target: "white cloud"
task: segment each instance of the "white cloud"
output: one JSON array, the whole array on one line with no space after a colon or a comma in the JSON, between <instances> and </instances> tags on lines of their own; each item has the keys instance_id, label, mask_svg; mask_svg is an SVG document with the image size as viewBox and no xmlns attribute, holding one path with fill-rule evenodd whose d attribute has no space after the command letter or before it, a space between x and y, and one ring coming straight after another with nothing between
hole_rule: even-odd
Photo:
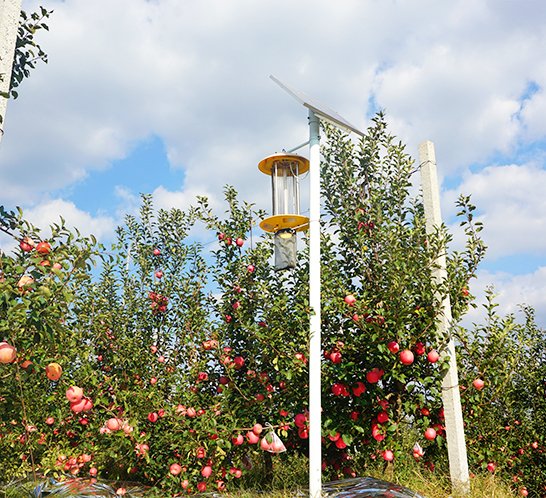
<instances>
[{"instance_id":1,"label":"white cloud","mask_svg":"<svg viewBox=\"0 0 546 498\"><path fill-rule=\"evenodd\" d=\"M546 171L535 164L531 163L522 165L489 166L474 174L467 172L463 177L463 182L455 189L443 193L444 212L453 213L455 200L461 192L465 195L472 194L471 203L478 207L475 221L480 221L485 225L482 234L484 242L488 247L487 258L494 260L500 257L518 254L543 254L546 250L546 198L544 194L546 190ZM456 229L457 223L451 228L459 235L454 245L460 250L462 246L461 230Z\"/></svg>"},{"instance_id":2,"label":"white cloud","mask_svg":"<svg viewBox=\"0 0 546 498\"><path fill-rule=\"evenodd\" d=\"M546 322L546 294L544 290L546 286L546 267L539 267L535 272L523 275L514 276L507 272L495 272L479 271L477 279L472 281L470 288L471 292L478 297L476 304L480 304L477 309L471 309L462 321L462 325L470 327L472 323L485 324L486 311L482 305L486 303L484 290L488 287L493 286L494 293L499 295L493 300L500 305L496 309L496 313L502 316L509 314L514 314L518 323L524 323L526 317L521 311L520 305L530 306L536 310L535 318L539 327L543 327Z\"/></svg>"}]
</instances>

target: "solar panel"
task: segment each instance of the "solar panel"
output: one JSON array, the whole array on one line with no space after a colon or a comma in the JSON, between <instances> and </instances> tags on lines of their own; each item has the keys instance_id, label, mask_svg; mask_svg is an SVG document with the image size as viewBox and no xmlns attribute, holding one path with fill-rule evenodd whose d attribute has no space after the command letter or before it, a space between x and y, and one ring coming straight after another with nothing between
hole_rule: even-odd
<instances>
[{"instance_id":1,"label":"solar panel","mask_svg":"<svg viewBox=\"0 0 546 498\"><path fill-rule=\"evenodd\" d=\"M290 85L281 81L272 75L269 77L278 84L282 88L303 105L314 112L318 117L348 132L353 132L361 136L365 136L363 132L359 130L328 106Z\"/></svg>"}]
</instances>

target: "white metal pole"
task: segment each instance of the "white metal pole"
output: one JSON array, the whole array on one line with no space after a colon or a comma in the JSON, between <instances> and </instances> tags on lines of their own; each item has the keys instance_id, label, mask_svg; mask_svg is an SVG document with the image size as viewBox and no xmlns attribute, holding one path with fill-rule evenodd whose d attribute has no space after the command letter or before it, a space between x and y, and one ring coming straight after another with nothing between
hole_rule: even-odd
<instances>
[{"instance_id":1,"label":"white metal pole","mask_svg":"<svg viewBox=\"0 0 546 498\"><path fill-rule=\"evenodd\" d=\"M469 477L467 455L458 379L455 345L449 330L452 320L450 301L448 294L442 304L442 311L438 327L441 336L448 338L446 345L440 352L441 357L450 356L449 366L442 379L442 392L450 473L453 487L464 493L469 492ZM439 190L434 144L428 140L419 145L419 155L424 209L427 233L431 233L442 224ZM441 283L447 277L445 254L441 254L437 261L439 268L435 271L434 278Z\"/></svg>"},{"instance_id":2,"label":"white metal pole","mask_svg":"<svg viewBox=\"0 0 546 498\"><path fill-rule=\"evenodd\" d=\"M17 37L22 0L0 0L0 74L2 78L0 82L0 92L7 94L9 91L15 48ZM0 115L4 121L6 111L7 99L0 95ZM3 121L0 125L0 129L4 129ZM0 132L0 142L4 133Z\"/></svg>"},{"instance_id":3,"label":"white metal pole","mask_svg":"<svg viewBox=\"0 0 546 498\"><path fill-rule=\"evenodd\" d=\"M321 468L322 462L321 447L321 293L320 242L320 152L319 119L311 109L309 113L310 137L310 191L309 266L310 306L311 310L310 323L309 378L309 484L310 498L315 498L321 496Z\"/></svg>"}]
</instances>

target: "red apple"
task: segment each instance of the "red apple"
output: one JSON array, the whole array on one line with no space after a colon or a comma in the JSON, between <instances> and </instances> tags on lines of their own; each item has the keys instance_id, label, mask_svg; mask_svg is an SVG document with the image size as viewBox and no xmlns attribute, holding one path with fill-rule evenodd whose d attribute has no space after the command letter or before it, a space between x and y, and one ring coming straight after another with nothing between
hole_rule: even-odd
<instances>
[{"instance_id":1,"label":"red apple","mask_svg":"<svg viewBox=\"0 0 546 498\"><path fill-rule=\"evenodd\" d=\"M392 461L394 458L393 452L389 450L385 450L382 455L384 459L384 460L388 461Z\"/></svg>"},{"instance_id":2,"label":"red apple","mask_svg":"<svg viewBox=\"0 0 546 498\"><path fill-rule=\"evenodd\" d=\"M73 386L68 389L67 388L66 395L67 399L72 403L81 401L81 400L83 396L83 391L80 387L74 386Z\"/></svg>"},{"instance_id":3,"label":"red apple","mask_svg":"<svg viewBox=\"0 0 546 498\"><path fill-rule=\"evenodd\" d=\"M258 435L262 433L263 429L262 425L258 423L257 423L253 426L252 431L257 435Z\"/></svg>"},{"instance_id":4,"label":"red apple","mask_svg":"<svg viewBox=\"0 0 546 498\"><path fill-rule=\"evenodd\" d=\"M197 484L197 488L198 492L203 493L205 491L206 491L207 486L205 482L198 482Z\"/></svg>"},{"instance_id":5,"label":"red apple","mask_svg":"<svg viewBox=\"0 0 546 498\"><path fill-rule=\"evenodd\" d=\"M386 411L382 411L384 412L380 412L377 416L377 419L379 423L383 423L387 421L389 417L388 418L388 414Z\"/></svg>"},{"instance_id":6,"label":"red apple","mask_svg":"<svg viewBox=\"0 0 546 498\"><path fill-rule=\"evenodd\" d=\"M178 475L181 471L182 469L180 465L176 463L172 463L170 467L170 473L173 475Z\"/></svg>"},{"instance_id":7,"label":"red apple","mask_svg":"<svg viewBox=\"0 0 546 498\"><path fill-rule=\"evenodd\" d=\"M220 241L224 240L225 236L225 234L224 233L220 233L218 236L218 238Z\"/></svg>"},{"instance_id":8,"label":"red apple","mask_svg":"<svg viewBox=\"0 0 546 498\"><path fill-rule=\"evenodd\" d=\"M121 425L119 420L115 418L112 418L108 420L106 425L110 431L114 432L120 429Z\"/></svg>"},{"instance_id":9,"label":"red apple","mask_svg":"<svg viewBox=\"0 0 546 498\"><path fill-rule=\"evenodd\" d=\"M249 273L253 273L255 270L255 269L254 265L249 265L247 266L247 270Z\"/></svg>"},{"instance_id":10,"label":"red apple","mask_svg":"<svg viewBox=\"0 0 546 498\"><path fill-rule=\"evenodd\" d=\"M156 384L158 379L155 377L151 377L150 380L150 384L154 385L155 384Z\"/></svg>"},{"instance_id":11,"label":"red apple","mask_svg":"<svg viewBox=\"0 0 546 498\"><path fill-rule=\"evenodd\" d=\"M237 370L243 367L245 361L244 358L240 357L237 357L234 359L235 369L237 369Z\"/></svg>"},{"instance_id":12,"label":"red apple","mask_svg":"<svg viewBox=\"0 0 546 498\"><path fill-rule=\"evenodd\" d=\"M17 354L17 349L5 342L0 342L0 363L4 364L8 364L12 362L16 358Z\"/></svg>"},{"instance_id":13,"label":"red apple","mask_svg":"<svg viewBox=\"0 0 546 498\"><path fill-rule=\"evenodd\" d=\"M249 431L247 434L247 441L251 444L256 444L259 440L259 436L252 431Z\"/></svg>"},{"instance_id":14,"label":"red apple","mask_svg":"<svg viewBox=\"0 0 546 498\"><path fill-rule=\"evenodd\" d=\"M204 466L201 471L201 475L205 478L209 478L212 473L212 469L211 467L207 465L208 466Z\"/></svg>"},{"instance_id":15,"label":"red apple","mask_svg":"<svg viewBox=\"0 0 546 498\"><path fill-rule=\"evenodd\" d=\"M356 298L352 295L347 295L344 300L346 301L344 302L350 306L354 305L355 301L356 303Z\"/></svg>"},{"instance_id":16,"label":"red apple","mask_svg":"<svg viewBox=\"0 0 546 498\"><path fill-rule=\"evenodd\" d=\"M366 374L366 378L369 383L377 383L379 380L380 376L378 372L374 371L370 372L367 372Z\"/></svg>"},{"instance_id":17,"label":"red apple","mask_svg":"<svg viewBox=\"0 0 546 498\"><path fill-rule=\"evenodd\" d=\"M414 359L414 357L413 353L409 350L405 350L400 353L400 358L401 362L405 365L409 365L413 363Z\"/></svg>"},{"instance_id":18,"label":"red apple","mask_svg":"<svg viewBox=\"0 0 546 498\"><path fill-rule=\"evenodd\" d=\"M160 249L156 248L153 251L153 255L155 256L159 256L161 253Z\"/></svg>"},{"instance_id":19,"label":"red apple","mask_svg":"<svg viewBox=\"0 0 546 498\"><path fill-rule=\"evenodd\" d=\"M439 358L439 354L438 353L436 350L432 350L428 353L427 358L430 363L435 363L437 362Z\"/></svg>"},{"instance_id":20,"label":"red apple","mask_svg":"<svg viewBox=\"0 0 546 498\"><path fill-rule=\"evenodd\" d=\"M271 445L267 440L265 437L261 439L260 446L261 447L263 451L264 450L266 451L271 449Z\"/></svg>"},{"instance_id":21,"label":"red apple","mask_svg":"<svg viewBox=\"0 0 546 498\"><path fill-rule=\"evenodd\" d=\"M151 352L154 354L156 353L158 349L157 346L153 345L150 348Z\"/></svg>"},{"instance_id":22,"label":"red apple","mask_svg":"<svg viewBox=\"0 0 546 498\"><path fill-rule=\"evenodd\" d=\"M424 434L426 439L428 440L432 440L436 438L437 433L435 429L431 427L430 427L426 429Z\"/></svg>"},{"instance_id":23,"label":"red apple","mask_svg":"<svg viewBox=\"0 0 546 498\"><path fill-rule=\"evenodd\" d=\"M45 255L49 254L51 250L49 243L45 242L41 242L36 246L36 250L38 254L42 256Z\"/></svg>"},{"instance_id":24,"label":"red apple","mask_svg":"<svg viewBox=\"0 0 546 498\"><path fill-rule=\"evenodd\" d=\"M392 353L396 353L398 352L400 348L398 343L393 341L394 342L390 342L387 346L390 352Z\"/></svg>"},{"instance_id":25,"label":"red apple","mask_svg":"<svg viewBox=\"0 0 546 498\"><path fill-rule=\"evenodd\" d=\"M487 465L487 470L491 472L494 472L496 469L496 464L492 462L489 462Z\"/></svg>"},{"instance_id":26,"label":"red apple","mask_svg":"<svg viewBox=\"0 0 546 498\"><path fill-rule=\"evenodd\" d=\"M484 382L483 380L478 378L479 379L475 379L472 384L477 390L481 390L484 386Z\"/></svg>"},{"instance_id":27,"label":"red apple","mask_svg":"<svg viewBox=\"0 0 546 498\"><path fill-rule=\"evenodd\" d=\"M330 354L330 359L334 364L338 364L341 363L342 359L342 356L340 352L336 351Z\"/></svg>"},{"instance_id":28,"label":"red apple","mask_svg":"<svg viewBox=\"0 0 546 498\"><path fill-rule=\"evenodd\" d=\"M52 417L48 417L45 422L47 425L51 425L54 424L54 418Z\"/></svg>"},{"instance_id":29,"label":"red apple","mask_svg":"<svg viewBox=\"0 0 546 498\"><path fill-rule=\"evenodd\" d=\"M92 476L96 476L98 472L97 468L93 467L92 466L89 470L89 474Z\"/></svg>"},{"instance_id":30,"label":"red apple","mask_svg":"<svg viewBox=\"0 0 546 498\"><path fill-rule=\"evenodd\" d=\"M236 245L240 247L243 246L244 242L245 241L241 238L237 238L236 241Z\"/></svg>"},{"instance_id":31,"label":"red apple","mask_svg":"<svg viewBox=\"0 0 546 498\"><path fill-rule=\"evenodd\" d=\"M29 237L24 237L20 243L20 245L21 249L25 252L30 252L34 248L35 244L33 240Z\"/></svg>"},{"instance_id":32,"label":"red apple","mask_svg":"<svg viewBox=\"0 0 546 498\"><path fill-rule=\"evenodd\" d=\"M415 344L414 349L417 355L421 356L422 355L425 353L425 348L423 344L423 343L420 342Z\"/></svg>"},{"instance_id":33,"label":"red apple","mask_svg":"<svg viewBox=\"0 0 546 498\"><path fill-rule=\"evenodd\" d=\"M244 437L241 434L237 434L239 435L232 437L232 443L235 445L242 445L244 441Z\"/></svg>"},{"instance_id":34,"label":"red apple","mask_svg":"<svg viewBox=\"0 0 546 498\"><path fill-rule=\"evenodd\" d=\"M359 381L358 383L357 381L357 387L355 388L353 388L353 394L358 397L363 393L367 390L366 389L365 384Z\"/></svg>"},{"instance_id":35,"label":"red apple","mask_svg":"<svg viewBox=\"0 0 546 498\"><path fill-rule=\"evenodd\" d=\"M156 278L161 279L163 276L163 272L159 270L159 272L158 270L155 274Z\"/></svg>"},{"instance_id":36,"label":"red apple","mask_svg":"<svg viewBox=\"0 0 546 498\"><path fill-rule=\"evenodd\" d=\"M157 413L153 412L152 412L148 414L148 417L147 417L150 422L155 423L158 419L159 418Z\"/></svg>"}]
</instances>

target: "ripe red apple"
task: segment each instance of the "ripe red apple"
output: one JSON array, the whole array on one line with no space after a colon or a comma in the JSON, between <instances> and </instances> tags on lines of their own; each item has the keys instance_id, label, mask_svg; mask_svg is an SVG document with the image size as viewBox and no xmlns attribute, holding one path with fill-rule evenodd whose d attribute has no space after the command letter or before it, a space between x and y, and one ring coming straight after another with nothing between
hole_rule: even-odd
<instances>
[{"instance_id":1,"label":"ripe red apple","mask_svg":"<svg viewBox=\"0 0 546 498\"><path fill-rule=\"evenodd\" d=\"M72 403L81 401L81 400L83 396L83 391L80 387L74 386L73 386L68 389L67 388L66 395L67 399Z\"/></svg>"},{"instance_id":2,"label":"ripe red apple","mask_svg":"<svg viewBox=\"0 0 546 498\"><path fill-rule=\"evenodd\" d=\"M225 234L224 233L220 233L218 236L218 238L220 241L224 240L225 236Z\"/></svg>"},{"instance_id":3,"label":"ripe red apple","mask_svg":"<svg viewBox=\"0 0 546 498\"><path fill-rule=\"evenodd\" d=\"M400 353L400 358L401 362L405 365L409 365L413 363L414 359L414 357L413 353L409 350L405 350Z\"/></svg>"},{"instance_id":4,"label":"ripe red apple","mask_svg":"<svg viewBox=\"0 0 546 498\"><path fill-rule=\"evenodd\" d=\"M344 300L346 301L344 302L350 306L354 305L355 301L356 303L356 298L352 295L347 295Z\"/></svg>"},{"instance_id":5,"label":"ripe red apple","mask_svg":"<svg viewBox=\"0 0 546 498\"><path fill-rule=\"evenodd\" d=\"M384 412L380 412L377 416L377 419L379 423L383 423L387 421L389 417L388 418L388 414L386 411L382 411Z\"/></svg>"},{"instance_id":6,"label":"ripe red apple","mask_svg":"<svg viewBox=\"0 0 546 498\"><path fill-rule=\"evenodd\" d=\"M424 434L426 439L428 440L432 440L436 438L437 433L435 429L431 427L430 427L426 429Z\"/></svg>"},{"instance_id":7,"label":"ripe red apple","mask_svg":"<svg viewBox=\"0 0 546 498\"><path fill-rule=\"evenodd\" d=\"M19 280L17 286L21 289L26 286L29 285L33 284L34 282L33 278L29 276L22 276Z\"/></svg>"},{"instance_id":8,"label":"ripe red apple","mask_svg":"<svg viewBox=\"0 0 546 498\"><path fill-rule=\"evenodd\" d=\"M150 384L155 385L153 384L157 383L157 380L159 380L155 377L151 377L150 380Z\"/></svg>"},{"instance_id":9,"label":"ripe red apple","mask_svg":"<svg viewBox=\"0 0 546 498\"><path fill-rule=\"evenodd\" d=\"M156 248L153 251L153 255L155 256L159 256L161 253L160 249Z\"/></svg>"},{"instance_id":10,"label":"ripe red apple","mask_svg":"<svg viewBox=\"0 0 546 498\"><path fill-rule=\"evenodd\" d=\"M523 496L528 496L528 490L524 487L520 490L520 494Z\"/></svg>"},{"instance_id":11,"label":"ripe red apple","mask_svg":"<svg viewBox=\"0 0 546 498\"><path fill-rule=\"evenodd\" d=\"M438 353L436 350L432 350L428 353L427 358L430 363L435 363L437 362L439 358L439 354Z\"/></svg>"},{"instance_id":12,"label":"ripe red apple","mask_svg":"<svg viewBox=\"0 0 546 498\"><path fill-rule=\"evenodd\" d=\"M197 413L197 412L194 407L189 407L186 412L189 417L192 418L196 417Z\"/></svg>"},{"instance_id":13,"label":"ripe red apple","mask_svg":"<svg viewBox=\"0 0 546 498\"><path fill-rule=\"evenodd\" d=\"M165 362L165 357L163 356L159 356L158 358L158 362L163 363Z\"/></svg>"},{"instance_id":14,"label":"ripe red apple","mask_svg":"<svg viewBox=\"0 0 546 498\"><path fill-rule=\"evenodd\" d=\"M237 238L236 241L236 245L240 247L243 246L244 242L245 241L241 238Z\"/></svg>"},{"instance_id":15,"label":"ripe red apple","mask_svg":"<svg viewBox=\"0 0 546 498\"><path fill-rule=\"evenodd\" d=\"M271 449L271 445L267 440L265 437L261 439L260 443L260 447L264 450L266 451Z\"/></svg>"},{"instance_id":16,"label":"ripe red apple","mask_svg":"<svg viewBox=\"0 0 546 498\"><path fill-rule=\"evenodd\" d=\"M173 475L178 475L181 471L182 469L180 465L176 463L172 463L170 467L170 473Z\"/></svg>"},{"instance_id":17,"label":"ripe red apple","mask_svg":"<svg viewBox=\"0 0 546 498\"><path fill-rule=\"evenodd\" d=\"M257 435L258 435L262 433L263 429L262 425L258 423L257 423L253 426L252 431Z\"/></svg>"},{"instance_id":18,"label":"ripe red apple","mask_svg":"<svg viewBox=\"0 0 546 498\"><path fill-rule=\"evenodd\" d=\"M305 423L306 423L307 419L306 415L302 413L295 415L295 425L300 428L304 427Z\"/></svg>"},{"instance_id":19,"label":"ripe red apple","mask_svg":"<svg viewBox=\"0 0 546 498\"><path fill-rule=\"evenodd\" d=\"M205 478L209 478L212 473L212 469L211 467L207 465L208 466L204 466L201 471L201 475Z\"/></svg>"},{"instance_id":20,"label":"ripe red apple","mask_svg":"<svg viewBox=\"0 0 546 498\"><path fill-rule=\"evenodd\" d=\"M342 356L340 352L336 351L335 351L330 354L330 359L334 364L338 364L341 363L342 359Z\"/></svg>"},{"instance_id":21,"label":"ripe red apple","mask_svg":"<svg viewBox=\"0 0 546 498\"><path fill-rule=\"evenodd\" d=\"M422 355L425 353L425 348L423 343L420 342L415 344L414 349L417 355L421 356Z\"/></svg>"},{"instance_id":22,"label":"ripe red apple","mask_svg":"<svg viewBox=\"0 0 546 498\"><path fill-rule=\"evenodd\" d=\"M390 342L387 346L390 352L392 353L396 353L398 352L400 348L398 343L393 341L394 342Z\"/></svg>"},{"instance_id":23,"label":"ripe red apple","mask_svg":"<svg viewBox=\"0 0 546 498\"><path fill-rule=\"evenodd\" d=\"M48 417L45 422L47 425L51 425L54 424L54 418L52 417Z\"/></svg>"},{"instance_id":24,"label":"ripe red apple","mask_svg":"<svg viewBox=\"0 0 546 498\"><path fill-rule=\"evenodd\" d=\"M158 349L157 346L153 345L150 348L151 352L154 354L156 353Z\"/></svg>"},{"instance_id":25,"label":"ripe red apple","mask_svg":"<svg viewBox=\"0 0 546 498\"><path fill-rule=\"evenodd\" d=\"M359 381L358 383L357 381L357 387L355 388L353 388L353 394L358 397L363 393L367 390L366 389L365 384Z\"/></svg>"},{"instance_id":26,"label":"ripe red apple","mask_svg":"<svg viewBox=\"0 0 546 498\"><path fill-rule=\"evenodd\" d=\"M207 490L207 486L205 482L198 482L197 484L197 488L198 492L202 493Z\"/></svg>"},{"instance_id":27,"label":"ripe red apple","mask_svg":"<svg viewBox=\"0 0 546 498\"><path fill-rule=\"evenodd\" d=\"M335 440L335 446L339 449L345 449L347 446L345 442L343 440L341 436L336 442Z\"/></svg>"},{"instance_id":28,"label":"ripe red apple","mask_svg":"<svg viewBox=\"0 0 546 498\"><path fill-rule=\"evenodd\" d=\"M255 270L255 269L254 265L251 265L251 264L247 266L247 270L249 273L253 273Z\"/></svg>"},{"instance_id":29,"label":"ripe red apple","mask_svg":"<svg viewBox=\"0 0 546 498\"><path fill-rule=\"evenodd\" d=\"M38 254L42 256L45 255L49 254L51 250L50 244L47 242L41 242L36 246L36 250Z\"/></svg>"},{"instance_id":30,"label":"ripe red apple","mask_svg":"<svg viewBox=\"0 0 546 498\"><path fill-rule=\"evenodd\" d=\"M118 419L114 418L110 418L107 422L107 426L110 431L114 432L120 429L121 425L120 421Z\"/></svg>"},{"instance_id":31,"label":"ripe red apple","mask_svg":"<svg viewBox=\"0 0 546 498\"><path fill-rule=\"evenodd\" d=\"M382 455L384 459L384 460L388 461L392 461L394 458L393 452L389 450L385 450Z\"/></svg>"},{"instance_id":32,"label":"ripe red apple","mask_svg":"<svg viewBox=\"0 0 546 498\"><path fill-rule=\"evenodd\" d=\"M367 372L366 374L366 378L369 383L377 383L379 380L380 376L378 372L374 371L370 372Z\"/></svg>"},{"instance_id":33,"label":"ripe red apple","mask_svg":"<svg viewBox=\"0 0 546 498\"><path fill-rule=\"evenodd\" d=\"M487 470L491 472L494 472L496 469L496 464L492 462L489 462L487 465Z\"/></svg>"},{"instance_id":34,"label":"ripe red apple","mask_svg":"<svg viewBox=\"0 0 546 498\"><path fill-rule=\"evenodd\" d=\"M155 273L156 278L161 279L163 276L163 272L160 270Z\"/></svg>"},{"instance_id":35,"label":"ripe red apple","mask_svg":"<svg viewBox=\"0 0 546 498\"><path fill-rule=\"evenodd\" d=\"M24 237L20 243L20 245L21 249L25 252L30 252L34 248L35 244L33 240L29 237Z\"/></svg>"},{"instance_id":36,"label":"ripe red apple","mask_svg":"<svg viewBox=\"0 0 546 498\"><path fill-rule=\"evenodd\" d=\"M147 417L150 422L153 423L157 422L158 418L159 418L157 413L153 412L152 412L148 414L148 417Z\"/></svg>"},{"instance_id":37,"label":"ripe red apple","mask_svg":"<svg viewBox=\"0 0 546 498\"><path fill-rule=\"evenodd\" d=\"M5 342L0 342L0 363L4 364L8 364L12 362L16 358L17 354L17 349Z\"/></svg>"},{"instance_id":38,"label":"ripe red apple","mask_svg":"<svg viewBox=\"0 0 546 498\"><path fill-rule=\"evenodd\" d=\"M244 441L244 438L241 433L236 436L232 437L232 443L235 445L242 445Z\"/></svg>"},{"instance_id":39,"label":"ripe red apple","mask_svg":"<svg viewBox=\"0 0 546 498\"><path fill-rule=\"evenodd\" d=\"M475 379L472 384L477 390L481 390L484 386L484 382L483 380L478 378L479 379Z\"/></svg>"},{"instance_id":40,"label":"ripe red apple","mask_svg":"<svg viewBox=\"0 0 546 498\"><path fill-rule=\"evenodd\" d=\"M92 476L96 476L98 472L97 468L93 467L92 466L89 470L89 474Z\"/></svg>"},{"instance_id":41,"label":"ripe red apple","mask_svg":"<svg viewBox=\"0 0 546 498\"><path fill-rule=\"evenodd\" d=\"M240 357L237 357L234 359L235 369L237 369L237 370L243 367L245 361L244 358Z\"/></svg>"},{"instance_id":42,"label":"ripe red apple","mask_svg":"<svg viewBox=\"0 0 546 498\"><path fill-rule=\"evenodd\" d=\"M252 431L249 431L247 434L247 440L250 444L254 444L258 443L259 439L259 436Z\"/></svg>"}]
</instances>

